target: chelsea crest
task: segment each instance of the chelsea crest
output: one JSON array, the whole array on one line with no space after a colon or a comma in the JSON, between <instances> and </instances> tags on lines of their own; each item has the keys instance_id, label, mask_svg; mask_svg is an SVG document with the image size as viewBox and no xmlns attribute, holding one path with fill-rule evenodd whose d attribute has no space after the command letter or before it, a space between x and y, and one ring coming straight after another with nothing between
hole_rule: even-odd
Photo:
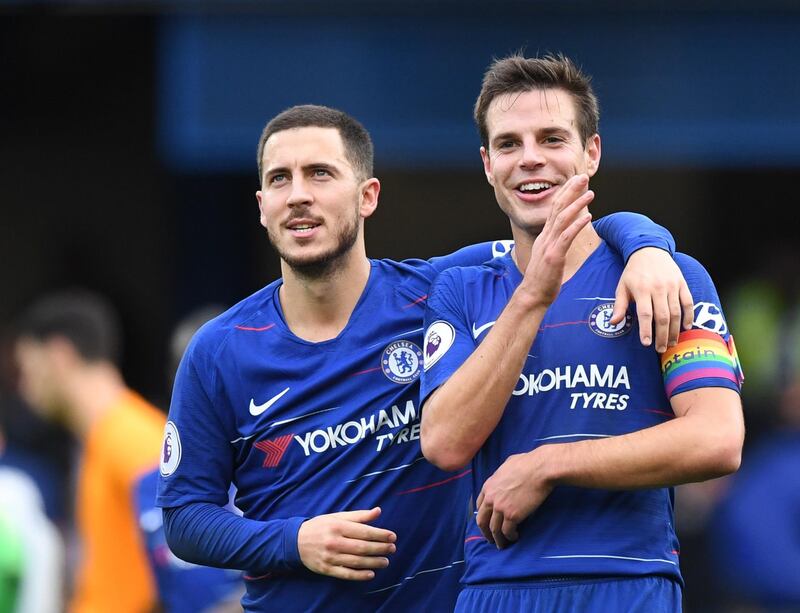
<instances>
[{"instance_id":1,"label":"chelsea crest","mask_svg":"<svg viewBox=\"0 0 800 613\"><path fill-rule=\"evenodd\" d=\"M421 372L422 352L420 348L415 344L406 340L401 340L392 343L386 347L382 355L381 367L386 377L396 383L403 384L411 383L419 377Z\"/></svg>"}]
</instances>

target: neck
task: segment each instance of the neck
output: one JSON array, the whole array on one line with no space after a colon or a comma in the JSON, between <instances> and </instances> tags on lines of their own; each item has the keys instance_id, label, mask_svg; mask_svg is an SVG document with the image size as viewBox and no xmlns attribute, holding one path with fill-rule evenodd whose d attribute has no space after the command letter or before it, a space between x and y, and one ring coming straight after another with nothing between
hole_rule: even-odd
<instances>
[{"instance_id":1,"label":"neck","mask_svg":"<svg viewBox=\"0 0 800 613\"><path fill-rule=\"evenodd\" d=\"M337 337L345 327L367 283L371 267L363 246L357 244L338 261L321 275L308 276L282 262L283 282L279 292L281 305L287 325L296 336L311 342L320 342Z\"/></svg>"},{"instance_id":2,"label":"neck","mask_svg":"<svg viewBox=\"0 0 800 613\"><path fill-rule=\"evenodd\" d=\"M65 392L66 400L69 406L68 417L68 426L79 438L83 438L95 423L105 415L114 405L127 388L118 370L113 365L103 362L80 365L70 377Z\"/></svg>"},{"instance_id":3,"label":"neck","mask_svg":"<svg viewBox=\"0 0 800 613\"><path fill-rule=\"evenodd\" d=\"M562 284L572 277L590 255L599 245L601 240L591 224L587 224L578 234L567 252L565 265L562 280ZM518 269L524 274L530 261L532 246L541 231L533 233L512 226L512 233L515 243L513 257Z\"/></svg>"}]
</instances>

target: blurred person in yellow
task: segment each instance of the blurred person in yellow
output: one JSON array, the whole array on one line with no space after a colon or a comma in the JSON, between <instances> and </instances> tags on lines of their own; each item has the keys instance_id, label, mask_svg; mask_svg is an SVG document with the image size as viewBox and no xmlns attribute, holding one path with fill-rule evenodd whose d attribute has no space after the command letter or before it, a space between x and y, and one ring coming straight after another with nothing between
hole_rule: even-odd
<instances>
[{"instance_id":1,"label":"blurred person in yellow","mask_svg":"<svg viewBox=\"0 0 800 613\"><path fill-rule=\"evenodd\" d=\"M139 477L157 465L165 420L164 414L127 387L119 369L120 329L115 311L104 299L90 292L75 290L47 295L31 305L19 319L14 351L20 374L20 393L31 406L48 418L62 421L82 444L76 496L76 526L81 552L69 609L73 613L140 613L151 610L156 603L154 581L149 569L134 508L133 488Z\"/></svg>"}]
</instances>

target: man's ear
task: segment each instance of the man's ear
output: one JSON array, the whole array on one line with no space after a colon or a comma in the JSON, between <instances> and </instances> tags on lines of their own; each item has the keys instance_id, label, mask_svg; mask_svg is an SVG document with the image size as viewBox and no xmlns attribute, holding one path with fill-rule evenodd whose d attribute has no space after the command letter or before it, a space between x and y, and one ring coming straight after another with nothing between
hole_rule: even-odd
<instances>
[{"instance_id":1,"label":"man's ear","mask_svg":"<svg viewBox=\"0 0 800 613\"><path fill-rule=\"evenodd\" d=\"M588 141L585 150L587 170L587 174L591 177L598 171L601 155L601 140L599 134L594 134Z\"/></svg>"},{"instance_id":2,"label":"man's ear","mask_svg":"<svg viewBox=\"0 0 800 613\"><path fill-rule=\"evenodd\" d=\"M373 177L365 181L361 186L359 212L362 218L366 218L372 215L377 208L378 204L380 189L380 183L378 179Z\"/></svg>"},{"instance_id":3,"label":"man's ear","mask_svg":"<svg viewBox=\"0 0 800 613\"><path fill-rule=\"evenodd\" d=\"M485 176L489 184L494 187L494 181L493 177L491 173L491 159L489 153L485 147L481 145L480 149L480 153L483 164Z\"/></svg>"},{"instance_id":4,"label":"man's ear","mask_svg":"<svg viewBox=\"0 0 800 613\"><path fill-rule=\"evenodd\" d=\"M267 227L266 221L266 217L263 206L262 197L262 190L257 190L255 194L258 203L260 224L265 228Z\"/></svg>"}]
</instances>

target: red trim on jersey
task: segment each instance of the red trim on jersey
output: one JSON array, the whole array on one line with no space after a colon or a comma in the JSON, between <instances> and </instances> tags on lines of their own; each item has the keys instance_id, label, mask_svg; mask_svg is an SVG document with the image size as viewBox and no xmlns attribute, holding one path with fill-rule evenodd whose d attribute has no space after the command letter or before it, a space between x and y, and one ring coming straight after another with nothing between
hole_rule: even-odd
<instances>
[{"instance_id":1,"label":"red trim on jersey","mask_svg":"<svg viewBox=\"0 0 800 613\"><path fill-rule=\"evenodd\" d=\"M472 468L457 475L448 478L444 480L423 486L404 491L399 492L395 495L401 495L418 492L424 490L439 486L447 483L461 478L472 472Z\"/></svg>"},{"instance_id":2,"label":"red trim on jersey","mask_svg":"<svg viewBox=\"0 0 800 613\"><path fill-rule=\"evenodd\" d=\"M402 308L405 309L418 304L424 301L428 298L428 297L427 293L416 300L403 306Z\"/></svg>"},{"instance_id":3,"label":"red trim on jersey","mask_svg":"<svg viewBox=\"0 0 800 613\"><path fill-rule=\"evenodd\" d=\"M373 372L377 371L382 369L382 367L378 366L380 367L376 367L361 371L353 373L349 376L356 376Z\"/></svg>"}]
</instances>

